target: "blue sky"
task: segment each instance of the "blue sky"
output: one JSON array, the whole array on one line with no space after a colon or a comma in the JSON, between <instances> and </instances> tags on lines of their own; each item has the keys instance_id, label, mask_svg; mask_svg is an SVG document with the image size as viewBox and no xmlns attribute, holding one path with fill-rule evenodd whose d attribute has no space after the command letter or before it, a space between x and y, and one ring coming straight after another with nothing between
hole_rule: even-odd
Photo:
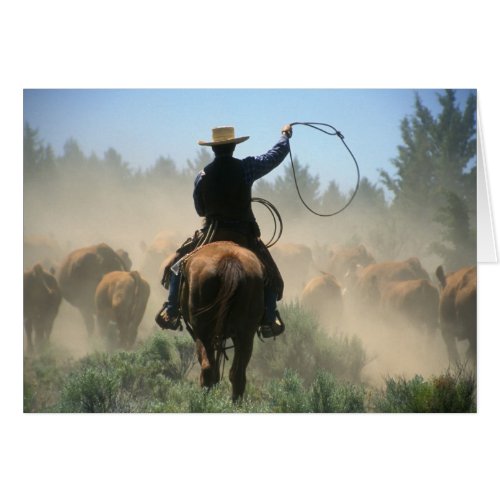
<instances>
[{"instance_id":1,"label":"blue sky","mask_svg":"<svg viewBox=\"0 0 500 500\"><path fill-rule=\"evenodd\" d=\"M374 182L379 180L378 169L393 171L390 160L397 156L397 146L401 144L400 123L404 117L413 113L415 91L420 95L424 103L435 115L439 109L436 94L442 90L434 89L197 89L24 89L24 120L39 131L39 137L47 144L52 145L57 155L62 152L64 143L70 138L75 138L86 155L94 152L100 156L110 147L114 148L132 168L146 168L152 166L159 156L171 157L179 168L185 167L187 159L194 159L200 147L196 144L199 139L210 140L212 126L234 125L237 135L250 135L250 140L238 146L236 156L258 155L270 148L278 137L283 124L298 121L328 122L344 134L346 142L357 158L362 175ZM311 174L319 176L323 189L331 179L336 181L345 192L355 185L355 169L351 158L339 140L304 127L296 126L291 144L294 157L309 167ZM470 90L457 90L458 102L463 105ZM283 172L279 167L269 179Z\"/></svg>"}]
</instances>

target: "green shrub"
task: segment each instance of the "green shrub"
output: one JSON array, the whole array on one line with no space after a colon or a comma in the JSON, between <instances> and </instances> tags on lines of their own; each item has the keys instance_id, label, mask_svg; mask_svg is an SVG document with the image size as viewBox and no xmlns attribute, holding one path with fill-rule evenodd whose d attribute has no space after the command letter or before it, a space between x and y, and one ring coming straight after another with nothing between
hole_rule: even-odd
<instances>
[{"instance_id":1,"label":"green shrub","mask_svg":"<svg viewBox=\"0 0 500 500\"><path fill-rule=\"evenodd\" d=\"M309 399L303 381L296 372L289 370L285 370L284 377L281 379L271 381L269 390L270 404L270 411L278 413L304 413L310 411Z\"/></svg>"},{"instance_id":2,"label":"green shrub","mask_svg":"<svg viewBox=\"0 0 500 500\"><path fill-rule=\"evenodd\" d=\"M180 355L175 346L173 338L165 332L157 332L150 337L133 353L137 358L138 364L147 366L151 366L162 373L167 377L175 379L182 379L182 372Z\"/></svg>"},{"instance_id":3,"label":"green shrub","mask_svg":"<svg viewBox=\"0 0 500 500\"><path fill-rule=\"evenodd\" d=\"M119 384L119 378L117 373L110 372L104 368L88 367L71 375L63 390L62 397L61 412L79 412L96 413L120 411L119 396L118 392Z\"/></svg>"},{"instance_id":4,"label":"green shrub","mask_svg":"<svg viewBox=\"0 0 500 500\"><path fill-rule=\"evenodd\" d=\"M188 411L191 413L219 413L234 412L234 407L230 396L231 394L230 385L224 380L209 390L205 388L198 387L197 390L192 391L187 395L188 399Z\"/></svg>"},{"instance_id":5,"label":"green shrub","mask_svg":"<svg viewBox=\"0 0 500 500\"><path fill-rule=\"evenodd\" d=\"M285 304L281 307L281 313L287 329L283 335L272 341L261 342L256 339L253 358L250 363L250 369L265 378L271 378L282 377L287 369L293 370L303 378L307 384L311 383L318 371L327 371L339 377L355 382L359 382L361 370L366 363L366 355L359 339L338 335L330 337L322 330L314 316L302 308L297 303Z\"/></svg>"},{"instance_id":6,"label":"green shrub","mask_svg":"<svg viewBox=\"0 0 500 500\"><path fill-rule=\"evenodd\" d=\"M364 404L365 393L363 388L347 383L340 383L332 374L325 372L320 372L317 375L311 387L310 395L311 403L311 411L317 413L359 413L365 411Z\"/></svg>"},{"instance_id":7,"label":"green shrub","mask_svg":"<svg viewBox=\"0 0 500 500\"><path fill-rule=\"evenodd\" d=\"M431 405L432 411L438 413L457 413L477 412L476 391L476 379L473 373L464 371L458 367L454 374L449 372L433 378L431 380L433 388L433 399Z\"/></svg>"},{"instance_id":8,"label":"green shrub","mask_svg":"<svg viewBox=\"0 0 500 500\"><path fill-rule=\"evenodd\" d=\"M190 335L181 333L173 337L173 344L179 355L179 366L178 373L180 378L186 377L197 362L195 351L195 344Z\"/></svg>"},{"instance_id":9,"label":"green shrub","mask_svg":"<svg viewBox=\"0 0 500 500\"><path fill-rule=\"evenodd\" d=\"M28 381L25 376L23 383L23 409L24 413L36 412L35 395L35 391L32 382Z\"/></svg>"},{"instance_id":10,"label":"green shrub","mask_svg":"<svg viewBox=\"0 0 500 500\"><path fill-rule=\"evenodd\" d=\"M270 381L265 387L264 399L269 399L266 411L280 413L341 413L364 412L364 392L363 388L347 383L338 381L332 373L324 372L317 373L311 385L307 386L304 381L295 371L287 370L282 378Z\"/></svg>"},{"instance_id":11,"label":"green shrub","mask_svg":"<svg viewBox=\"0 0 500 500\"><path fill-rule=\"evenodd\" d=\"M420 375L408 380L402 377L386 379L386 386L382 391L366 387L352 381L363 363L364 354L359 341L327 337L308 320L300 319L298 307L288 309L287 342L281 342L281 337L274 342L263 345L256 361L270 360L257 369L249 370L244 398L235 405L231 399L231 385L228 379L229 361L222 381L210 390L201 389L197 381L186 380L186 375L193 363L194 344L190 338L158 331L140 345L135 352L95 353L76 362L66 358L61 362L61 354L50 348L24 360L24 412L89 412L192 413L345 413L370 411L381 412L476 412L476 384L474 375L461 368L425 380ZM300 367L301 361L305 365L297 370L288 365Z\"/></svg>"},{"instance_id":12,"label":"green shrub","mask_svg":"<svg viewBox=\"0 0 500 500\"><path fill-rule=\"evenodd\" d=\"M454 373L448 372L425 381L419 374L409 381L402 377L396 378L390 377L386 379L386 389L375 396L374 405L374 411L389 413L400 412L423 413L459 413L476 412L476 383L474 374L458 368Z\"/></svg>"},{"instance_id":13,"label":"green shrub","mask_svg":"<svg viewBox=\"0 0 500 500\"><path fill-rule=\"evenodd\" d=\"M363 389L348 383L342 383L336 380L330 373L319 373L310 387L306 387L303 379L295 371L287 370L282 378L271 380L263 385L259 384L248 383L246 392L242 400L234 404L231 399L231 387L229 381L223 380L211 390L201 389L193 385L186 395L189 402L187 411L195 413L273 413L350 412L364 412L364 407L363 403L364 395Z\"/></svg>"},{"instance_id":14,"label":"green shrub","mask_svg":"<svg viewBox=\"0 0 500 500\"><path fill-rule=\"evenodd\" d=\"M242 400L234 403L231 397L231 383L226 378L209 390L193 385L190 391L185 394L188 404L187 410L191 413L261 413L269 411L268 403L266 397L262 397L262 391L257 391L259 397L255 397L256 392L251 390L246 392Z\"/></svg>"},{"instance_id":15,"label":"green shrub","mask_svg":"<svg viewBox=\"0 0 500 500\"><path fill-rule=\"evenodd\" d=\"M23 362L23 410L25 413L34 412L50 412L55 410L64 381L71 368L72 364L71 360L67 358L66 353L61 353L49 345L35 355L31 356L25 356Z\"/></svg>"},{"instance_id":16,"label":"green shrub","mask_svg":"<svg viewBox=\"0 0 500 500\"><path fill-rule=\"evenodd\" d=\"M188 365L175 345L184 345L184 343L175 341L164 332L159 332L149 338L133 352L95 353L82 359L65 384L61 396L60 411L67 412L130 412L161 411L168 407L171 412L174 407L171 400L174 385L172 381L181 381ZM177 396L175 402L180 402Z\"/></svg>"}]
</instances>

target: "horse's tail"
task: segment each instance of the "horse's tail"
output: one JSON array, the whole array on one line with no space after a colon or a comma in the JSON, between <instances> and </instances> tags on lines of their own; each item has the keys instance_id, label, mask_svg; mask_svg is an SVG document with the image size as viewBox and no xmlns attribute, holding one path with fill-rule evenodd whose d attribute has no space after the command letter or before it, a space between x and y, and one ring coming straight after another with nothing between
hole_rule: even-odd
<instances>
[{"instance_id":1,"label":"horse's tail","mask_svg":"<svg viewBox=\"0 0 500 500\"><path fill-rule=\"evenodd\" d=\"M221 258L217 265L216 271L216 275L220 284L218 292L214 302L204 310L215 309L214 319L215 323L215 341L220 342L225 337L224 326L235 295L244 275L244 271L243 266L236 254L228 254Z\"/></svg>"}]
</instances>

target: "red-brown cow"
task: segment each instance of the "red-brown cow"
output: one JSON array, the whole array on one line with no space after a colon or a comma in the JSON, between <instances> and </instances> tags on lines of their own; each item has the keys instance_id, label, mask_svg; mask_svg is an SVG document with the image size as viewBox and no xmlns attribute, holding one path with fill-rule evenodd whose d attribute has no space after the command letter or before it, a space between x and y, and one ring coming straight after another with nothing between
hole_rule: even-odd
<instances>
[{"instance_id":1,"label":"red-brown cow","mask_svg":"<svg viewBox=\"0 0 500 500\"><path fill-rule=\"evenodd\" d=\"M340 325L343 309L342 288L334 276L330 274L326 274L312 278L305 287L301 295L300 301L303 307L316 315L321 325L329 331L333 330Z\"/></svg>"},{"instance_id":2,"label":"red-brown cow","mask_svg":"<svg viewBox=\"0 0 500 500\"><path fill-rule=\"evenodd\" d=\"M33 328L35 332L35 343L38 348L49 340L55 318L57 315L62 298L59 286L55 277L43 270L41 264L37 264L30 270L24 272L24 327L26 332L28 344L28 351L32 352L34 348L32 334Z\"/></svg>"},{"instance_id":3,"label":"red-brown cow","mask_svg":"<svg viewBox=\"0 0 500 500\"><path fill-rule=\"evenodd\" d=\"M371 264L375 263L375 259L371 253L367 251L364 245L361 244L356 246L349 246L343 247L333 252L330 261L330 271L335 276L343 277L346 273L355 271L356 269L363 268Z\"/></svg>"},{"instance_id":4,"label":"red-brown cow","mask_svg":"<svg viewBox=\"0 0 500 500\"><path fill-rule=\"evenodd\" d=\"M387 284L394 281L416 280L420 279L429 280L429 275L423 268L418 258L412 257L403 261L391 261L372 264L364 268L359 270L355 278L354 291L357 297L367 304L378 306L384 289Z\"/></svg>"},{"instance_id":5,"label":"red-brown cow","mask_svg":"<svg viewBox=\"0 0 500 500\"><path fill-rule=\"evenodd\" d=\"M429 334L433 334L437 331L438 323L439 291L429 280L420 279L416 280L394 281L386 284L381 296L381 302L382 310L392 318L394 314L398 315L409 322L414 327Z\"/></svg>"},{"instance_id":6,"label":"red-brown cow","mask_svg":"<svg viewBox=\"0 0 500 500\"><path fill-rule=\"evenodd\" d=\"M109 322L116 323L119 333L118 347L128 349L132 348L137 336L138 328L143 318L150 292L149 284L143 279L137 271L114 271L104 275L96 288L95 297L98 324L100 333L105 339L109 340L108 330Z\"/></svg>"},{"instance_id":7,"label":"red-brown cow","mask_svg":"<svg viewBox=\"0 0 500 500\"><path fill-rule=\"evenodd\" d=\"M447 347L450 363L457 363L460 359L457 347L457 340L468 340L467 358L476 364L477 330L477 266L465 267L446 275L441 265L436 270L436 274L441 286L439 309L439 316L442 335Z\"/></svg>"},{"instance_id":8,"label":"red-brown cow","mask_svg":"<svg viewBox=\"0 0 500 500\"><path fill-rule=\"evenodd\" d=\"M94 298L97 285L106 273L119 270L126 270L125 264L117 253L105 243L75 250L68 255L61 266L59 274L59 282L63 298L80 310L90 336L94 331L94 321L95 307Z\"/></svg>"},{"instance_id":9,"label":"red-brown cow","mask_svg":"<svg viewBox=\"0 0 500 500\"><path fill-rule=\"evenodd\" d=\"M116 250L116 254L119 256L123 263L125 271L130 271L132 266L132 262L128 253L126 250L120 248Z\"/></svg>"}]
</instances>

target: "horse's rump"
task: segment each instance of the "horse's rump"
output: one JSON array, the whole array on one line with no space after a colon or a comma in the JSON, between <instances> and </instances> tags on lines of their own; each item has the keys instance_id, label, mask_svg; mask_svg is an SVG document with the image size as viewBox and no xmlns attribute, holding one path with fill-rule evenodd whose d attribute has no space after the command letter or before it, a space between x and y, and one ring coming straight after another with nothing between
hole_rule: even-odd
<instances>
[{"instance_id":1,"label":"horse's rump","mask_svg":"<svg viewBox=\"0 0 500 500\"><path fill-rule=\"evenodd\" d=\"M188 294L188 320L192 325L211 324L214 338L223 339L234 335L241 323L249 322L258 325L262 315L263 305L263 267L258 258L249 250L230 242L217 242L206 245L195 252L186 262L185 266Z\"/></svg>"}]
</instances>

